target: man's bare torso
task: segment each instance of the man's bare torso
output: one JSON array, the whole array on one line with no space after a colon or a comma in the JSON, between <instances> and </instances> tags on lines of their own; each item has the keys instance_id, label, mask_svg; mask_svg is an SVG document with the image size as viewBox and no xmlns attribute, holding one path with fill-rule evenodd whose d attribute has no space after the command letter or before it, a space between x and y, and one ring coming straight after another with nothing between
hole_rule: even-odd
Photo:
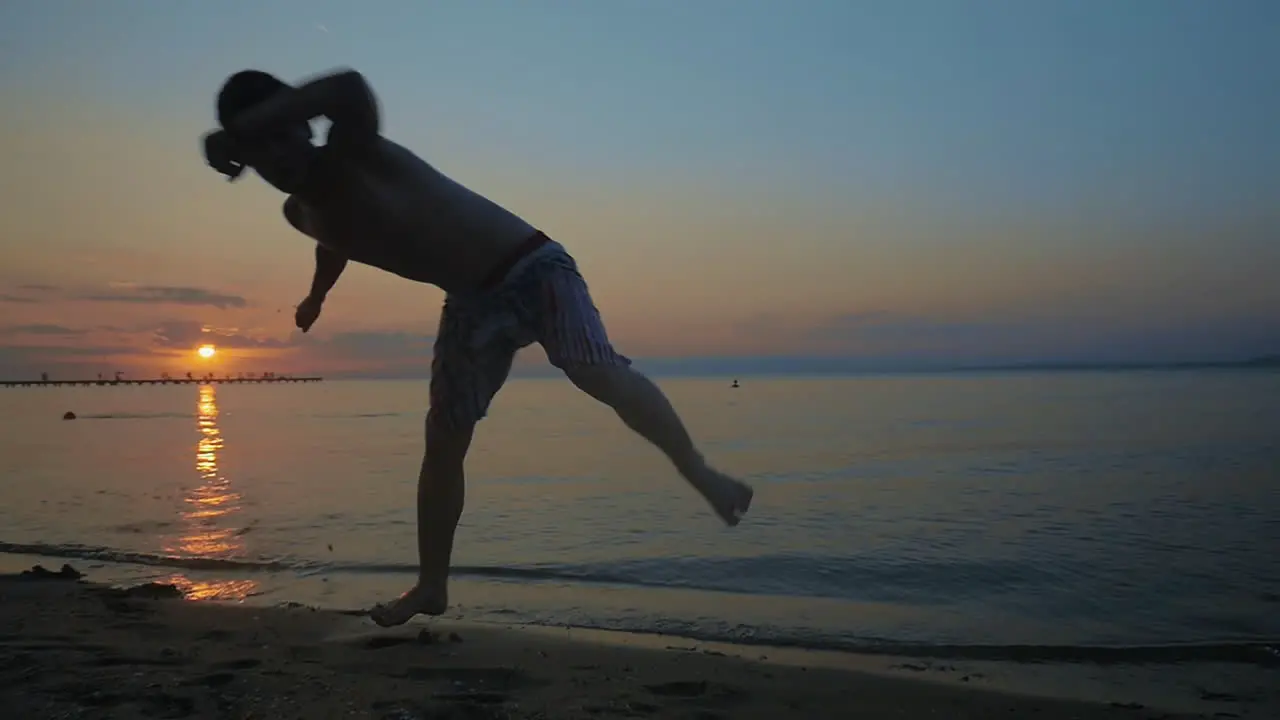
<instances>
[{"instance_id":1,"label":"man's bare torso","mask_svg":"<svg viewBox=\"0 0 1280 720\"><path fill-rule=\"evenodd\" d=\"M536 230L523 219L449 178L405 148L385 138L379 138L373 146L357 155L324 151L314 186L287 199L284 213L293 226L340 255L416 281L437 285L447 292L466 292L478 288L491 270Z\"/></svg>"}]
</instances>

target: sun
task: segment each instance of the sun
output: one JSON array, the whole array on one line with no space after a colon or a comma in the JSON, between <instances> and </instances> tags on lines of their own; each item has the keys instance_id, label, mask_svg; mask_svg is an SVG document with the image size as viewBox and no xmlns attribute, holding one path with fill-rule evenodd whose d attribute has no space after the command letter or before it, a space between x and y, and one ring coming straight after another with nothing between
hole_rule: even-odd
<instances>
[{"instance_id":1,"label":"sun","mask_svg":"<svg viewBox=\"0 0 1280 720\"><path fill-rule=\"evenodd\" d=\"M216 353L215 347L211 345L202 345L197 350L197 354L202 358L208 359L213 357Z\"/></svg>"}]
</instances>

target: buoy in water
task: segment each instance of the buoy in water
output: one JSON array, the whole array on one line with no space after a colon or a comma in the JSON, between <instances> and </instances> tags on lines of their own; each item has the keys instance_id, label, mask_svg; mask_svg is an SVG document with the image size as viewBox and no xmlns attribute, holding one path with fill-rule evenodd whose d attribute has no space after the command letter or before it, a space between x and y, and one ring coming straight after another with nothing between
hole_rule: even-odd
<instances>
[{"instance_id":1,"label":"buoy in water","mask_svg":"<svg viewBox=\"0 0 1280 720\"><path fill-rule=\"evenodd\" d=\"M75 413L71 411L66 411L63 416L63 420L73 420L77 417Z\"/></svg>"}]
</instances>

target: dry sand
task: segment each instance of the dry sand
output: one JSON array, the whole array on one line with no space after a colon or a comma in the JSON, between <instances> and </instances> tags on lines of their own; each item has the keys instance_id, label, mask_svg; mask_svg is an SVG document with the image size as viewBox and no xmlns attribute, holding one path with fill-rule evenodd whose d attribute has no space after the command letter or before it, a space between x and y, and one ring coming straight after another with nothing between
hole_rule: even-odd
<instances>
[{"instance_id":1,"label":"dry sand","mask_svg":"<svg viewBox=\"0 0 1280 720\"><path fill-rule=\"evenodd\" d=\"M0 718L220 718L268 720L278 718L379 718L403 720L422 718L699 718L1036 718L1042 720L1097 718L1138 719L1194 717L1128 705L1043 699L918 678L893 677L858 669L859 658L757 648L715 649L669 638L627 637L562 630L535 630L447 621L383 630L359 615L304 608L271 608L191 602L105 587L74 579L38 579L0 575Z\"/></svg>"}]
</instances>

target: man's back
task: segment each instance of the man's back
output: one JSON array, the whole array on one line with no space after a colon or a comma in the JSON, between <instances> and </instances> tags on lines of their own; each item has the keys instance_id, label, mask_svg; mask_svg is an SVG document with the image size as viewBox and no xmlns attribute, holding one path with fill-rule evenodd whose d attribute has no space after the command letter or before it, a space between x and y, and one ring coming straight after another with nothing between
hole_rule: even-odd
<instances>
[{"instance_id":1,"label":"man's back","mask_svg":"<svg viewBox=\"0 0 1280 720\"><path fill-rule=\"evenodd\" d=\"M477 286L491 268L534 233L535 228L515 214L451 178L408 149L384 136L358 155L332 153L319 187L304 200L309 216L322 227L320 241L358 262L366 263L412 279L437 285L450 292L467 291Z\"/></svg>"}]
</instances>

